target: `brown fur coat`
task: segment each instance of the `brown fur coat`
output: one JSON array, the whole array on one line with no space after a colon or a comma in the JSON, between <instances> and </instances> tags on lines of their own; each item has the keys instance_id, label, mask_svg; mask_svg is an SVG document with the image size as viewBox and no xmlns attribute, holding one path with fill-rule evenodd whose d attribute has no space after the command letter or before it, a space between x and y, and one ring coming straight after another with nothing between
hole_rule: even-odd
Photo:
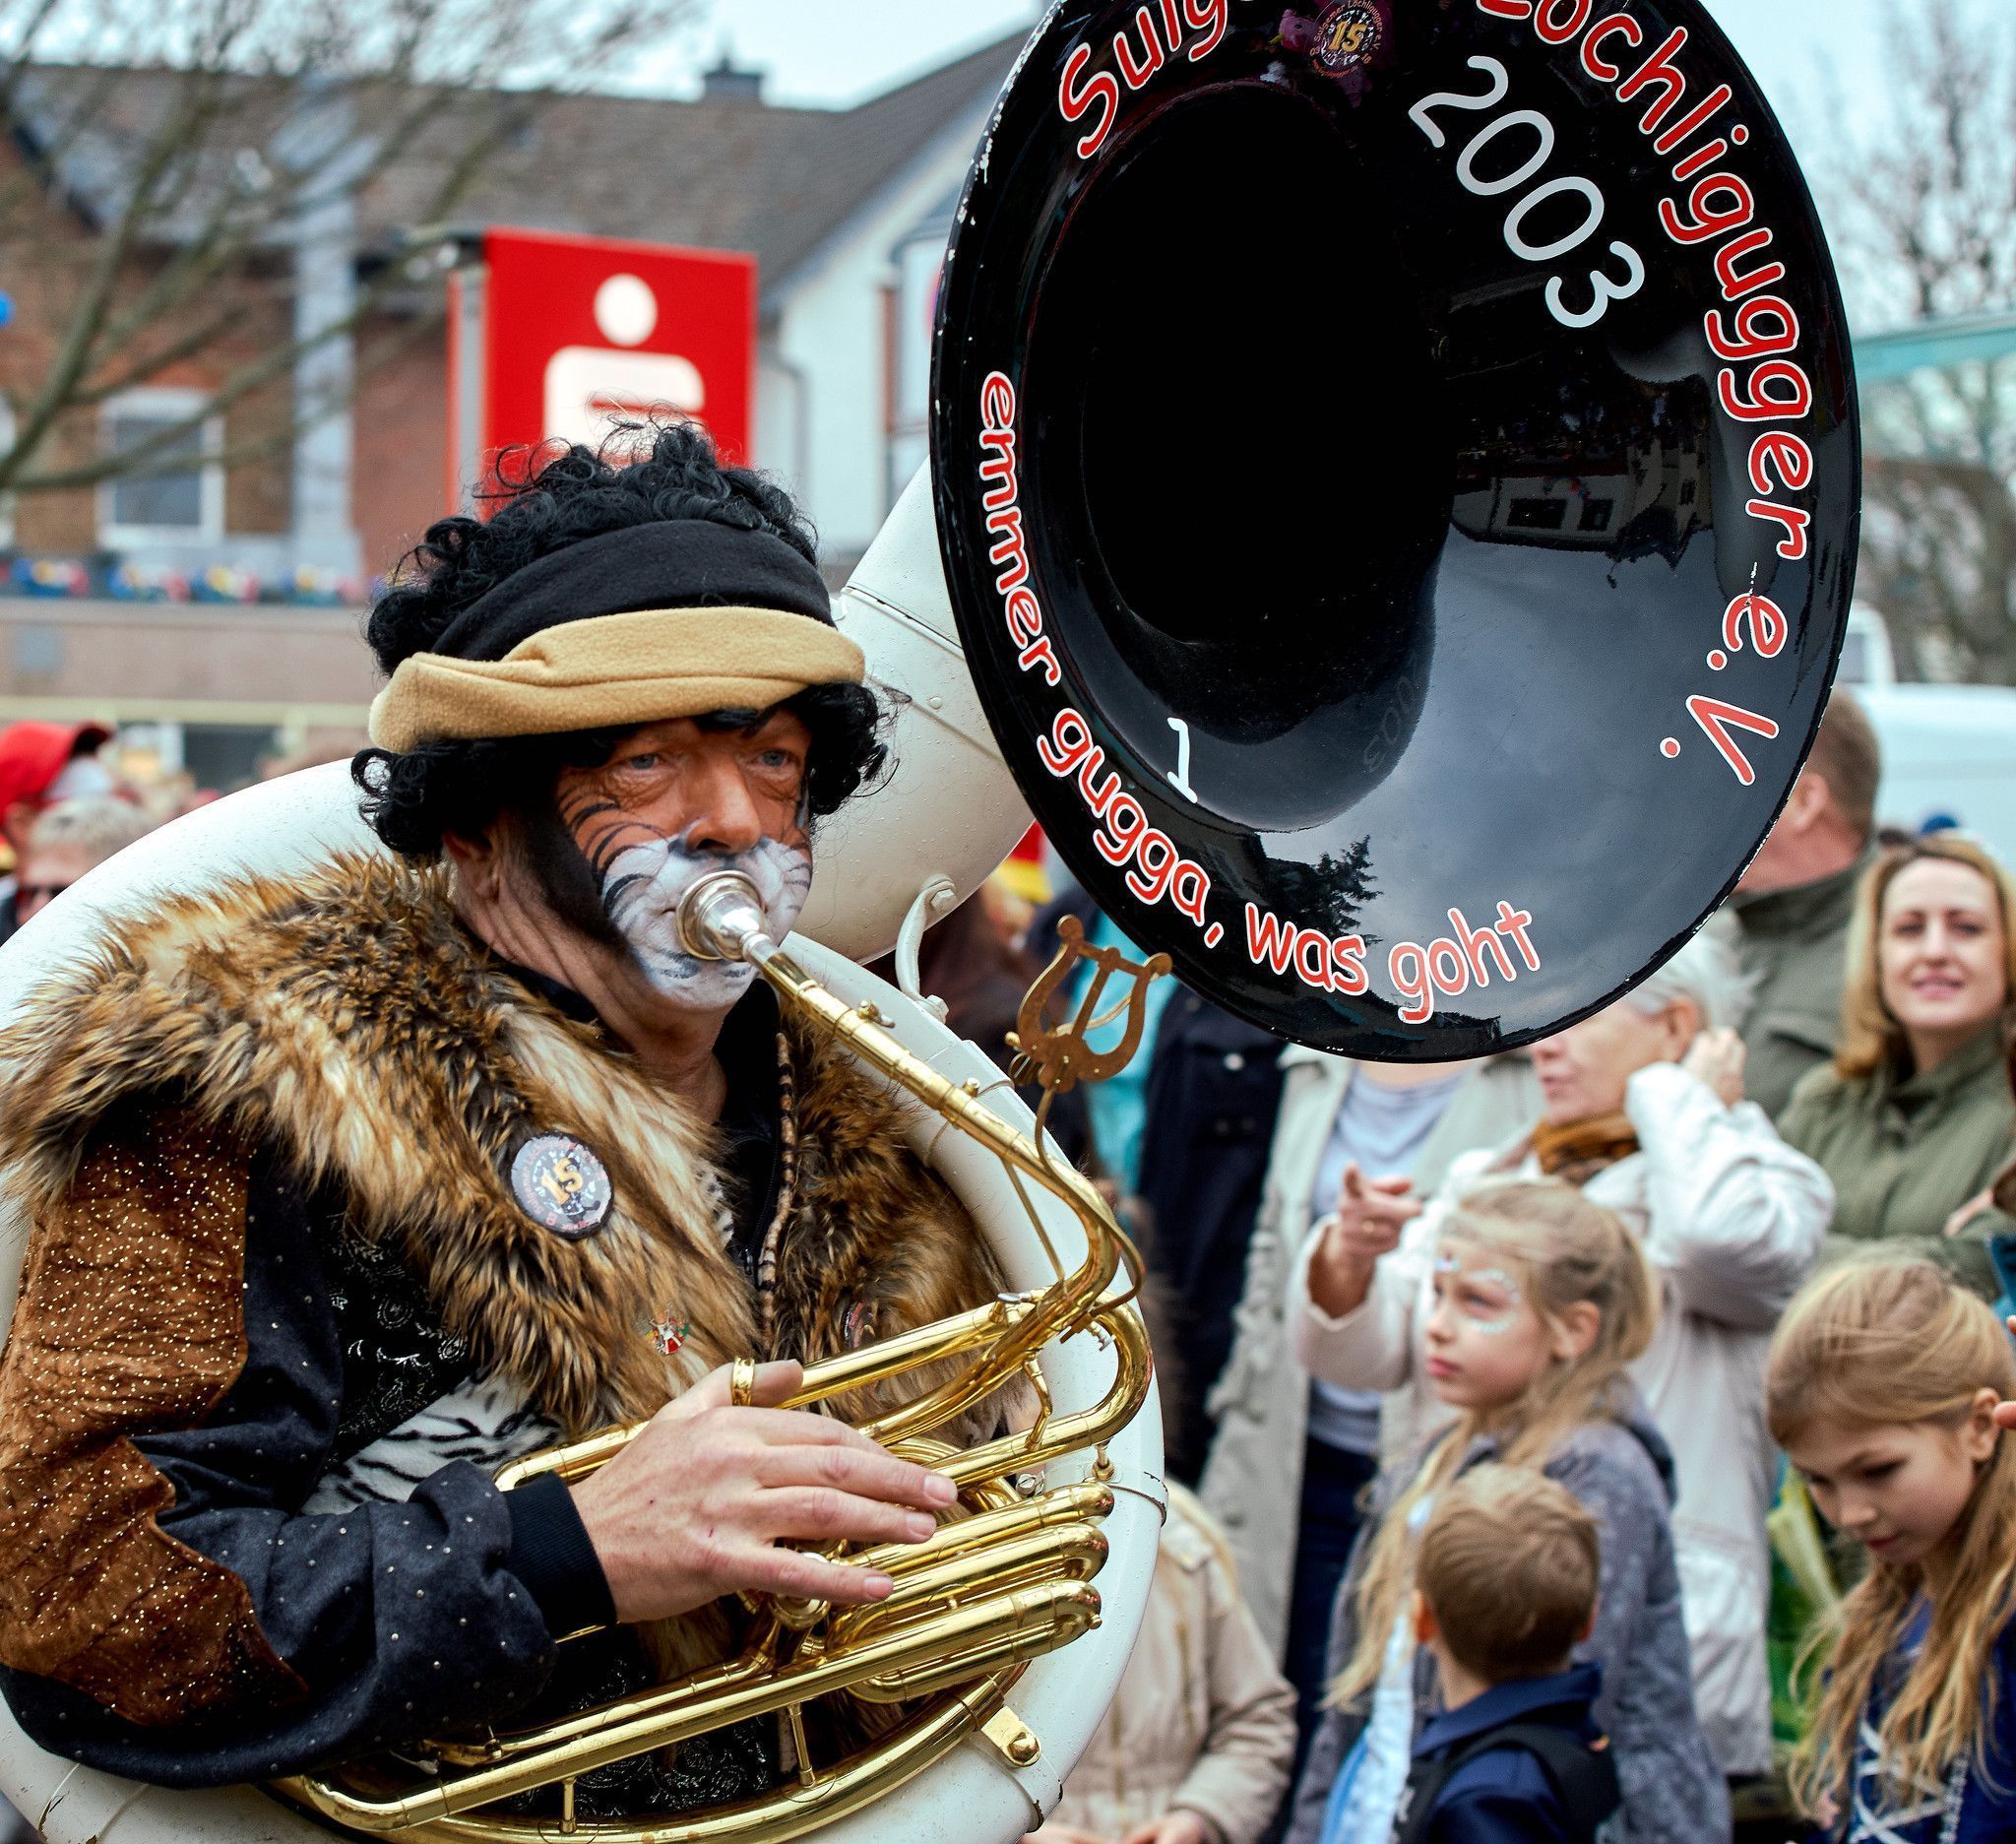
<instances>
[{"instance_id":1,"label":"brown fur coat","mask_svg":"<svg viewBox=\"0 0 2016 1844\"><path fill-rule=\"evenodd\" d=\"M206 1121L244 1143L277 1142L306 1179L341 1183L355 1233L397 1248L421 1276L445 1325L570 1434L650 1414L709 1367L755 1348L753 1290L719 1242L702 1167L717 1151L713 1134L633 1060L525 988L457 923L443 876L346 857L306 880L242 880L201 897L178 897L126 924L90 960L54 983L0 1040L0 1152L16 1195L36 1215L63 1197L96 1126L119 1102L143 1095L178 1095ZM854 1062L791 1025L800 1152L797 1208L780 1246L774 1354L815 1361L844 1349L847 1325L882 1337L985 1303L1000 1286L991 1259L962 1205L906 1148L899 1102ZM616 1202L598 1235L570 1241L535 1224L514 1201L507 1173L526 1138L557 1131L584 1141L608 1168ZM651 1344L649 1322L669 1307L692 1325L684 1352L668 1363ZM835 1407L854 1419L871 1405L849 1399Z\"/></svg>"}]
</instances>

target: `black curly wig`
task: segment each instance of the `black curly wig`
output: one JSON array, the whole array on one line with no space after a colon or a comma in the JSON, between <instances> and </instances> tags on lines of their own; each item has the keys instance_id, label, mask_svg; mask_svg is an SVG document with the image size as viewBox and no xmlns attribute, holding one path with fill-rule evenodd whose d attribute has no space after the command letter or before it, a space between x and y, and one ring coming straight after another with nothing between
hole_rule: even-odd
<instances>
[{"instance_id":1,"label":"black curly wig","mask_svg":"<svg viewBox=\"0 0 2016 1844\"><path fill-rule=\"evenodd\" d=\"M498 583L544 555L616 530L661 521L704 519L776 537L816 564L815 537L788 493L758 472L723 465L705 432L691 424L617 424L599 451L551 444L503 451L483 497L494 507L488 519L452 516L431 525L371 609L365 634L386 675L414 653L430 651L455 617ZM413 860L437 859L445 834L477 837L505 813L544 811L562 767L597 767L608 760L625 730L599 729L537 736L430 743L403 753L367 747L351 763L364 817L388 848ZM785 704L808 729L807 803L813 819L829 814L881 773L887 762L882 707L867 686L842 683L810 687Z\"/></svg>"}]
</instances>

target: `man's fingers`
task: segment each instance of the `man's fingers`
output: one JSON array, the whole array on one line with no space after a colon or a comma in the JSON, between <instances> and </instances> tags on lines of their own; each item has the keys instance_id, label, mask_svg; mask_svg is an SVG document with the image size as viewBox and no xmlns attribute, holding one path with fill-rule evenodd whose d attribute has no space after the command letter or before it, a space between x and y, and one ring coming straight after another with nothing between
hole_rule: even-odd
<instances>
[{"instance_id":1,"label":"man's fingers","mask_svg":"<svg viewBox=\"0 0 2016 1844\"><path fill-rule=\"evenodd\" d=\"M1362 1214L1365 1221L1403 1224L1421 1214L1423 1207L1420 1201L1413 1198L1378 1195L1365 1199Z\"/></svg>"},{"instance_id":2,"label":"man's fingers","mask_svg":"<svg viewBox=\"0 0 2016 1844\"><path fill-rule=\"evenodd\" d=\"M1343 1198L1350 1201L1356 1201L1364 1195L1364 1179L1355 1161L1348 1161L1343 1173L1341 1188Z\"/></svg>"},{"instance_id":3,"label":"man's fingers","mask_svg":"<svg viewBox=\"0 0 2016 1844\"><path fill-rule=\"evenodd\" d=\"M755 1458L754 1481L759 1487L774 1489L806 1487L828 1489L925 1510L948 1508L956 1496L956 1488L948 1478L899 1458L866 1441L861 1447L832 1445L807 1447L781 1444L761 1450Z\"/></svg>"},{"instance_id":4,"label":"man's fingers","mask_svg":"<svg viewBox=\"0 0 2016 1844\"><path fill-rule=\"evenodd\" d=\"M716 1408L731 1406L732 1364L717 1367L685 1391L662 1413L679 1420ZM803 1367L795 1361L779 1361L756 1365L750 1406L770 1409L785 1401L803 1386Z\"/></svg>"},{"instance_id":5,"label":"man's fingers","mask_svg":"<svg viewBox=\"0 0 2016 1844\"><path fill-rule=\"evenodd\" d=\"M842 1605L858 1605L885 1599L893 1587L893 1579L885 1573L828 1561L819 1557L784 1548L766 1548L753 1551L734 1573L751 1590L783 1596L823 1600Z\"/></svg>"},{"instance_id":6,"label":"man's fingers","mask_svg":"<svg viewBox=\"0 0 2016 1844\"><path fill-rule=\"evenodd\" d=\"M1997 1427L2006 1430L2016 1430L2016 1402L2002 1402L1993 1410L1993 1420ZM2012 1322L2012 1326L2016 1326L2016 1322Z\"/></svg>"},{"instance_id":7,"label":"man's fingers","mask_svg":"<svg viewBox=\"0 0 2016 1844\"><path fill-rule=\"evenodd\" d=\"M739 1413L736 1431L758 1441L777 1446L847 1447L872 1452L887 1451L857 1430L841 1420L801 1410L752 1408Z\"/></svg>"},{"instance_id":8,"label":"man's fingers","mask_svg":"<svg viewBox=\"0 0 2016 1844\"><path fill-rule=\"evenodd\" d=\"M760 1533L781 1540L845 1540L860 1546L884 1543L923 1543L938 1527L931 1513L827 1487L803 1486L762 1492L755 1497L750 1515Z\"/></svg>"},{"instance_id":9,"label":"man's fingers","mask_svg":"<svg viewBox=\"0 0 2016 1844\"><path fill-rule=\"evenodd\" d=\"M1402 1196L1412 1189L1412 1179L1404 1175L1391 1175L1366 1180L1373 1191L1389 1196Z\"/></svg>"}]
</instances>

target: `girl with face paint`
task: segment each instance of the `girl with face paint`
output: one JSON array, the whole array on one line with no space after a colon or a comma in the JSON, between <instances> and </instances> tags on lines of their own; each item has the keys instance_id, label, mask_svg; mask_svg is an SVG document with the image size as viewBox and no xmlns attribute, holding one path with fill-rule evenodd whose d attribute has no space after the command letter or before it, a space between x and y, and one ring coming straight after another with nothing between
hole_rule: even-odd
<instances>
[{"instance_id":1,"label":"girl with face paint","mask_svg":"<svg viewBox=\"0 0 2016 1844\"><path fill-rule=\"evenodd\" d=\"M1457 1414L1436 1438L1388 1468L1373 1490L1366 1531L1337 1603L1331 1656L1345 1661L1297 1792L1289 1844L1336 1844L1388 1835L1421 1719L1440 1705L1432 1659L1416 1646L1413 1596L1417 1539L1440 1492L1476 1465L1489 1461L1537 1469L1562 1484L1593 1511L1604 1532L1600 1618L1575 1660L1600 1665L1606 1685L1593 1713L1611 1740L1624 1792L1623 1830L1632 1844L1727 1835L1724 1784L1693 1708L1670 1520L1670 1455L1645 1416L1626 1367L1648 1348L1657 1318L1657 1284L1637 1240L1619 1218L1559 1180L1487 1181L1461 1197L1446 1219L1435 1256L1424 1367L1436 1396Z\"/></svg>"}]
</instances>

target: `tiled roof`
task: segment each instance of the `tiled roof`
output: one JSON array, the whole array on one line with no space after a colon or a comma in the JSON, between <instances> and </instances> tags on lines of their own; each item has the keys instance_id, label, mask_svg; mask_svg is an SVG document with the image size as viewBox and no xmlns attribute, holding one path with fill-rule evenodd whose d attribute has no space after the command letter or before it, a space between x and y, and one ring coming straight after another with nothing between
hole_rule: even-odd
<instances>
[{"instance_id":1,"label":"tiled roof","mask_svg":"<svg viewBox=\"0 0 2016 1844\"><path fill-rule=\"evenodd\" d=\"M447 215L456 224L486 223L755 252L766 292L787 280L871 197L963 116L989 100L1012 67L1023 36L1018 32L848 110L778 107L735 94L685 101L599 94L538 98L531 127L498 152ZM81 141L64 173L70 188L88 200L115 197L124 160L137 151L177 85L174 76L128 70L108 86L95 131ZM451 138L426 136L375 179L359 202L359 241L368 247L430 214L441 194ZM84 73L51 71L43 96L46 107L70 91Z\"/></svg>"}]
</instances>

